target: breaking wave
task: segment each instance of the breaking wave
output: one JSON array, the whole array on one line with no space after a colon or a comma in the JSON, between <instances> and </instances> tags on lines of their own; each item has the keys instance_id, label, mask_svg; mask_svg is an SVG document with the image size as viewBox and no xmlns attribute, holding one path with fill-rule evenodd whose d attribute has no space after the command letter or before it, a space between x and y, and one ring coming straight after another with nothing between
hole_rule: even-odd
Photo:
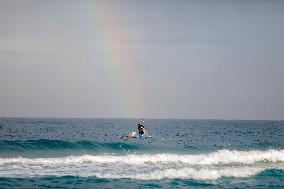
<instances>
[{"instance_id":1,"label":"breaking wave","mask_svg":"<svg viewBox=\"0 0 284 189\"><path fill-rule=\"evenodd\" d=\"M23 174L26 177L51 176L74 176L87 177L110 178L127 178L141 180L158 180L167 178L211 180L215 180L224 177L248 177L259 173L269 169L277 169L284 170L284 150L271 150L263 151L252 150L252 151L221 150L209 153L199 154L189 154L185 155L164 153L156 154L133 154L121 155L113 154L91 155L71 156L52 158L24 158L20 157L12 158L0 158L0 177L22 177Z\"/></svg>"},{"instance_id":2,"label":"breaking wave","mask_svg":"<svg viewBox=\"0 0 284 189\"><path fill-rule=\"evenodd\" d=\"M253 164L259 162L284 162L284 150L271 150L263 151L253 150L255 151L217 150L219 151L203 154L190 155L170 154L166 153L156 154L143 154L113 155L112 154L94 155L70 156L58 158L31 158L33 159L25 158L0 158L0 165L8 163L19 163L42 164L40 163L49 164L64 164L66 165L76 163L82 164L87 163L102 163L100 164L109 163L117 163L137 165L141 164L150 163L157 163L161 164L166 163L181 163L193 165L203 165L226 164L238 163L241 164Z\"/></svg>"}]
</instances>

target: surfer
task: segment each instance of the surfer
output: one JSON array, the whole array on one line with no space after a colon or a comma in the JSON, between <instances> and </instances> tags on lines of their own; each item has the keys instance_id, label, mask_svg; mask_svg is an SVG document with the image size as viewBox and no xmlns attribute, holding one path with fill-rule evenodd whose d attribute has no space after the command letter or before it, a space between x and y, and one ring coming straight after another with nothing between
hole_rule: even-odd
<instances>
[{"instance_id":1,"label":"surfer","mask_svg":"<svg viewBox=\"0 0 284 189\"><path fill-rule=\"evenodd\" d=\"M149 136L145 128L144 124L144 120L141 120L139 124L138 122L138 136L137 133L133 131L128 134L125 134L120 137L120 139L125 140L131 139L135 139L139 137L140 139L145 138L151 138L151 136Z\"/></svg>"},{"instance_id":2,"label":"surfer","mask_svg":"<svg viewBox=\"0 0 284 189\"><path fill-rule=\"evenodd\" d=\"M147 137L147 133L144 125L142 124L144 124L144 120L141 120L140 123L138 123L139 138L145 137L143 136L146 135Z\"/></svg>"}]
</instances>

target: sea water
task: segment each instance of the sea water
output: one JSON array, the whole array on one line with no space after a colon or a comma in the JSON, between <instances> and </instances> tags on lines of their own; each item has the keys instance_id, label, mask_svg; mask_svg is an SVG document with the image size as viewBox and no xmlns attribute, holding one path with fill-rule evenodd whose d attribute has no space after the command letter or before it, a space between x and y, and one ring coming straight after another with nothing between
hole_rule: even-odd
<instances>
[{"instance_id":1,"label":"sea water","mask_svg":"<svg viewBox=\"0 0 284 189\"><path fill-rule=\"evenodd\" d=\"M145 126L151 138L122 140L121 136L137 129L138 119L62 119L0 118L0 188L284 188L284 121L207 120L169 120L161 119L145 120Z\"/></svg>"}]
</instances>

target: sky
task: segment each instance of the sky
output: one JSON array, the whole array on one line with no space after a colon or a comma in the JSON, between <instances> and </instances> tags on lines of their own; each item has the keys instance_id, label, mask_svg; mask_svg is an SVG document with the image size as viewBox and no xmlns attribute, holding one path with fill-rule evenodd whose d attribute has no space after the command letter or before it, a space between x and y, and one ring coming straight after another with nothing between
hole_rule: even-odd
<instances>
[{"instance_id":1,"label":"sky","mask_svg":"<svg viewBox=\"0 0 284 189\"><path fill-rule=\"evenodd\" d=\"M111 118L166 118L189 119L269 119L284 120L284 0L180 0L176 1L164 0L109 0L101 1L81 0L52 0L48 1L26 0L0 0L0 117L68 117Z\"/></svg>"}]
</instances>

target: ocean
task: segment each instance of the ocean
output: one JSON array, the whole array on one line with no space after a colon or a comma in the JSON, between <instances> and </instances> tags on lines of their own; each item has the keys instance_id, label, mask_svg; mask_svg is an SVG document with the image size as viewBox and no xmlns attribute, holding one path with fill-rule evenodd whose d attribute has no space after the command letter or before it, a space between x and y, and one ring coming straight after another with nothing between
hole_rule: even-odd
<instances>
[{"instance_id":1,"label":"ocean","mask_svg":"<svg viewBox=\"0 0 284 189\"><path fill-rule=\"evenodd\" d=\"M135 119L92 119L18 118L0 118L0 188L147 188L284 188L284 121L216 120L145 119L145 126L151 138L121 140L121 136L132 131L137 132L137 124L141 120Z\"/></svg>"}]
</instances>

